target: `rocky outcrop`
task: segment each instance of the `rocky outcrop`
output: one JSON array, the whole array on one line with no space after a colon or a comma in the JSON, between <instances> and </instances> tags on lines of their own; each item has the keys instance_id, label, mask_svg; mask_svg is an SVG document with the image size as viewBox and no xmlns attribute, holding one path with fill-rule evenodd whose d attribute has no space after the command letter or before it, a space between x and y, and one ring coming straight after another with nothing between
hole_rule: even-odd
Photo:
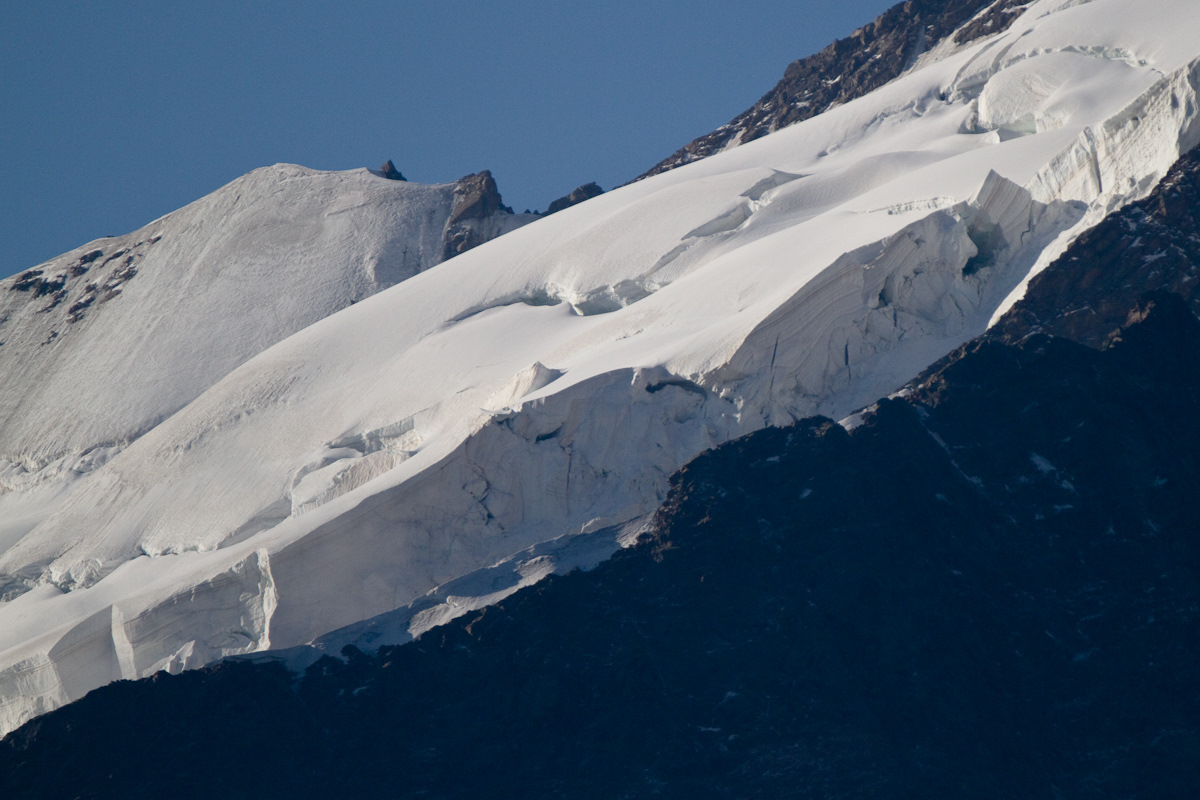
<instances>
[{"instance_id":1,"label":"rocky outcrop","mask_svg":"<svg viewBox=\"0 0 1200 800\"><path fill-rule=\"evenodd\" d=\"M512 209L504 205L496 183L489 170L463 177L455 184L453 207L443 235L443 260L458 255L532 219L534 215L514 215ZM510 224L499 218L509 216L515 224Z\"/></svg>"},{"instance_id":2,"label":"rocky outcrop","mask_svg":"<svg viewBox=\"0 0 1200 800\"><path fill-rule=\"evenodd\" d=\"M457 181L454 191L454 202L448 224L452 226L465 220L484 219L502 210L512 213L503 204L496 182L488 169L478 173L466 176Z\"/></svg>"},{"instance_id":3,"label":"rocky outcrop","mask_svg":"<svg viewBox=\"0 0 1200 800\"><path fill-rule=\"evenodd\" d=\"M389 158L380 168L379 172L382 177L391 180L405 181L406 179L395 166Z\"/></svg>"},{"instance_id":4,"label":"rocky outcrop","mask_svg":"<svg viewBox=\"0 0 1200 800\"><path fill-rule=\"evenodd\" d=\"M599 185L594 182L590 182L575 189L567 195L559 198L550 203L544 215L550 215L600 195L603 191Z\"/></svg>"},{"instance_id":5,"label":"rocky outcrop","mask_svg":"<svg viewBox=\"0 0 1200 800\"><path fill-rule=\"evenodd\" d=\"M1064 337L1095 347L1105 344L1124 323L1142 294L1162 289L1182 296L1194 312L1200 313L1200 152L1194 150L1181 158L1146 199L1126 206L1080 236L1067 253L1031 281L1025 296L990 334L1010 342L1025 336L1032 330Z\"/></svg>"},{"instance_id":6,"label":"rocky outcrop","mask_svg":"<svg viewBox=\"0 0 1200 800\"><path fill-rule=\"evenodd\" d=\"M750 141L809 118L875 90L904 73L922 53L947 40L959 45L1005 30L1031 0L907 0L890 8L874 21L815 54L789 64L781 81L752 107L722 127L684 146L635 180L654 175Z\"/></svg>"}]
</instances>

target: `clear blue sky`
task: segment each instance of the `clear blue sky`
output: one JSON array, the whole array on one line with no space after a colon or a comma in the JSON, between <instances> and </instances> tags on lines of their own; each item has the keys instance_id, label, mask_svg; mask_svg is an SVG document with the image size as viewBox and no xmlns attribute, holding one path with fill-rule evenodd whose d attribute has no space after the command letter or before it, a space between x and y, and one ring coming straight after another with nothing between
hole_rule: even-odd
<instances>
[{"instance_id":1,"label":"clear blue sky","mask_svg":"<svg viewBox=\"0 0 1200 800\"><path fill-rule=\"evenodd\" d=\"M443 182L491 168L507 205L543 209L551 200L590 180L608 189L639 174L687 142L730 120L772 87L790 61L816 51L878 15L893 0L844 0L633 2L408 0L143 2L139 0L4 0L0 10L0 276L12 274L100 236L124 234L217 188L251 169L282 161L323 169L374 168L390 157L410 181Z\"/></svg>"}]
</instances>

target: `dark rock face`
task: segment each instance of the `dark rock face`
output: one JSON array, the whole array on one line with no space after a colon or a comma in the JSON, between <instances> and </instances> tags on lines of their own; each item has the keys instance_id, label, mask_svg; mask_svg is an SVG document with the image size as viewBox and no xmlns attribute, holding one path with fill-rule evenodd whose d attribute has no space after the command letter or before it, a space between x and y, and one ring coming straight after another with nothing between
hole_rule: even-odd
<instances>
[{"instance_id":1,"label":"dark rock face","mask_svg":"<svg viewBox=\"0 0 1200 800\"><path fill-rule=\"evenodd\" d=\"M469 219L483 219L496 213L504 208L497 185L489 170L466 176L457 181L454 191L454 203L449 221L450 225Z\"/></svg>"},{"instance_id":2,"label":"dark rock face","mask_svg":"<svg viewBox=\"0 0 1200 800\"><path fill-rule=\"evenodd\" d=\"M448 229L443 237L444 242L442 259L446 260L469 250L483 243L484 239L471 229L463 227L459 227L452 230Z\"/></svg>"},{"instance_id":3,"label":"dark rock face","mask_svg":"<svg viewBox=\"0 0 1200 800\"><path fill-rule=\"evenodd\" d=\"M691 142L635 180L653 175L706 157L735 144L745 143L809 118L875 90L902 74L920 54L950 36L960 45L1004 30L1031 0L907 0L885 11L878 19L813 55L789 64L781 81L752 107L719 129Z\"/></svg>"},{"instance_id":4,"label":"dark rock face","mask_svg":"<svg viewBox=\"0 0 1200 800\"><path fill-rule=\"evenodd\" d=\"M498 214L513 214L512 209L504 206L496 183L489 170L463 177L456 183L452 211L443 235L443 260L451 258L477 246L494 237L496 233L487 230L481 224Z\"/></svg>"},{"instance_id":5,"label":"dark rock face","mask_svg":"<svg viewBox=\"0 0 1200 800\"><path fill-rule=\"evenodd\" d=\"M235 665L108 686L28 724L0 743L0 795L7 798L280 796L573 797L741 797L1186 798L1200 776L1200 641L1200 540L1193 497L1200 473L1200 324L1174 295L1162 294L1139 306L1136 321L1105 352L1038 334L1015 345L983 340L967 346L902 399L886 400L853 432L822 418L762 431L708 452L680 471L647 539L591 572L552 578L406 645L317 662L297 685L278 666Z\"/></svg>"},{"instance_id":6,"label":"dark rock face","mask_svg":"<svg viewBox=\"0 0 1200 800\"><path fill-rule=\"evenodd\" d=\"M1039 330L1093 346L1101 346L1125 323L1128 314L1142 294L1162 289L1183 296L1194 312L1200 312L1200 152L1194 150L1180 158L1151 194L1142 201L1125 207L1082 235L1060 259L1032 280L1026 295L991 334L1011 341L1032 330Z\"/></svg>"},{"instance_id":7,"label":"dark rock face","mask_svg":"<svg viewBox=\"0 0 1200 800\"><path fill-rule=\"evenodd\" d=\"M604 193L599 185L594 182L590 182L575 189L567 195L551 202L545 214L547 216L600 195Z\"/></svg>"},{"instance_id":8,"label":"dark rock face","mask_svg":"<svg viewBox=\"0 0 1200 800\"><path fill-rule=\"evenodd\" d=\"M380 167L379 172L382 177L391 180L405 181L406 179L395 166L391 160L389 159Z\"/></svg>"},{"instance_id":9,"label":"dark rock face","mask_svg":"<svg viewBox=\"0 0 1200 800\"><path fill-rule=\"evenodd\" d=\"M973 17L968 22L957 29L954 34L954 42L961 45L1006 29L1032 0L998 0Z\"/></svg>"}]
</instances>

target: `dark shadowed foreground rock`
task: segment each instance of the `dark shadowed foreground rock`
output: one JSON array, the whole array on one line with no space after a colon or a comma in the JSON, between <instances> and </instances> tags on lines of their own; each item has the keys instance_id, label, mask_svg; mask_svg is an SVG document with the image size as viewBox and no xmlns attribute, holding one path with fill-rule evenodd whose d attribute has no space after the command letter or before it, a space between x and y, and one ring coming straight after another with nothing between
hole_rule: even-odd
<instances>
[{"instance_id":1,"label":"dark shadowed foreground rock","mask_svg":"<svg viewBox=\"0 0 1200 800\"><path fill-rule=\"evenodd\" d=\"M984 340L965 347L901 399L884 400L851 432L824 418L750 435L705 454L680 471L647 539L591 572L550 579L402 646L315 664L297 685L281 667L241 664L111 685L24 726L0 743L0 795L6 798L282 796L499 797L1190 798L1200 774L1200 552L1193 490L1200 479L1200 324L1176 296L1162 294L1141 305L1136 321L1103 352L1037 334L1013 345Z\"/></svg>"}]
</instances>

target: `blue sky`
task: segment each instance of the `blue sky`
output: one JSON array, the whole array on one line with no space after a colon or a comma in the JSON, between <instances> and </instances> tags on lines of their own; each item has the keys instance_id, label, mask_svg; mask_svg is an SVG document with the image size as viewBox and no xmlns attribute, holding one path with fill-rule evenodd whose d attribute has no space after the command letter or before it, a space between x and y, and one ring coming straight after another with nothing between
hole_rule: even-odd
<instances>
[{"instance_id":1,"label":"blue sky","mask_svg":"<svg viewBox=\"0 0 1200 800\"><path fill-rule=\"evenodd\" d=\"M491 168L507 205L539 209L576 186L594 179L607 190L639 174L688 141L730 120L772 87L788 63L842 37L892 4L889 0L806 0L747 2L528 2L256 0L193 2L5 0L0 15L0 277L19 271L100 236L126 233L207 193L253 168L287 161L321 169L376 167L390 157L410 181L443 182Z\"/></svg>"}]
</instances>

